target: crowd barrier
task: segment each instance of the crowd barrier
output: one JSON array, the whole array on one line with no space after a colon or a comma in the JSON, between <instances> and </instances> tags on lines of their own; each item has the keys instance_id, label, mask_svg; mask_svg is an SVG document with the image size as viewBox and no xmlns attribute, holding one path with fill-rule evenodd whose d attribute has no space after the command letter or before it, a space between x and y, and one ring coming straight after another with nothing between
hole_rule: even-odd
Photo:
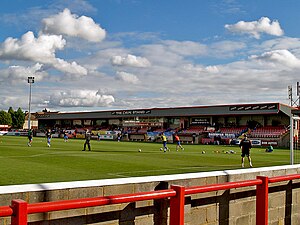
<instances>
[{"instance_id":1,"label":"crowd barrier","mask_svg":"<svg viewBox=\"0 0 300 225\"><path fill-rule=\"evenodd\" d=\"M285 181L291 181L296 179L300 179L300 174L290 174L292 175L278 176L274 177L258 176L252 180L247 180L200 186L187 187L176 185L172 185L170 189L156 191L135 193L93 198L85 198L73 200L67 200L48 202L33 203L29 204L25 201L20 199L12 200L11 205L9 206L0 206L0 217L11 217L11 225L27 225L28 221L28 214L42 213L65 210L91 207L116 204L136 202L140 201L160 199L169 199L170 203L170 214L169 225L184 225L184 212L185 198L186 196L195 194L237 188L256 186L256 225L268 225L268 205L269 183L273 183Z\"/></svg>"}]
</instances>

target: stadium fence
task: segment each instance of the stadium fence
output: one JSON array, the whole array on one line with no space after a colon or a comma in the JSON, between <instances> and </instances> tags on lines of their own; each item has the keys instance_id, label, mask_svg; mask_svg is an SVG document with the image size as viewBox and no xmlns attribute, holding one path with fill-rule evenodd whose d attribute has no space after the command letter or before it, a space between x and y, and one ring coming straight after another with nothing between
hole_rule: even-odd
<instances>
[{"instance_id":1,"label":"stadium fence","mask_svg":"<svg viewBox=\"0 0 300 225\"><path fill-rule=\"evenodd\" d=\"M20 199L12 200L11 205L9 206L0 206L0 217L11 217L11 225L28 225L28 214L40 213L44 213L52 211L56 211L74 209L83 208L106 205L125 203L158 199L169 199L170 209L169 225L184 225L184 215L185 197L189 195L222 190L252 186L256 186L256 225L268 225L268 205L269 183L275 183L285 181L291 181L296 179L300 179L300 174L292 174L290 175L270 177L264 176L257 176L256 179L233 182L227 182L219 184L215 184L200 186L187 187L176 185L172 185L170 189L156 191L135 193L93 198L85 198L73 200L68 200L48 202L44 202L28 204L26 201Z\"/></svg>"}]
</instances>

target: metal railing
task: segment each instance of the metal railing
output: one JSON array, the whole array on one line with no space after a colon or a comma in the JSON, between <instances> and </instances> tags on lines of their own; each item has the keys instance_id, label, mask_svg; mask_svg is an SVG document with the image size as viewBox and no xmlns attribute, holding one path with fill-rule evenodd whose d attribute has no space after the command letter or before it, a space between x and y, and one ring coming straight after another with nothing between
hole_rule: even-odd
<instances>
[{"instance_id":1,"label":"metal railing","mask_svg":"<svg viewBox=\"0 0 300 225\"><path fill-rule=\"evenodd\" d=\"M169 225L184 225L184 208L186 195L191 195L201 193L223 190L228 190L234 188L238 188L256 186L256 225L268 225L268 203L269 183L273 183L298 179L300 179L300 174L291 174L293 175L279 176L270 178L262 176L258 176L257 179L234 182L229 182L218 184L200 186L188 187L172 185L170 189L147 192L143 192L131 194L124 194L111 196L90 198L86 198L71 200L54 201L50 202L30 203L20 199L12 200L11 206L0 206L0 217L11 217L11 225L27 225L28 221L28 214L42 213L65 210L91 207L116 204L136 202L140 201L160 199L170 199L170 214Z\"/></svg>"}]
</instances>

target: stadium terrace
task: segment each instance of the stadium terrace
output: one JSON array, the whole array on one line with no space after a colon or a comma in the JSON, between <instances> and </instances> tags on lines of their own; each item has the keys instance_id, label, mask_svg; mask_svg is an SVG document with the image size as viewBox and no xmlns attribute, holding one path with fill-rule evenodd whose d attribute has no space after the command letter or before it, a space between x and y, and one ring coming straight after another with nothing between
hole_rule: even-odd
<instances>
[{"instance_id":1,"label":"stadium terrace","mask_svg":"<svg viewBox=\"0 0 300 225\"><path fill-rule=\"evenodd\" d=\"M184 143L197 144L238 144L240 135L247 134L252 141L254 145L266 146L270 144L274 146L285 147L289 147L289 137L290 117L294 114L299 114L299 109L280 103L260 103L256 104L247 104L225 105L203 106L168 108L156 108L104 111L82 112L37 112L32 114L33 117L32 122L37 122L35 126L31 126L35 131L35 136L43 136L46 129L52 129L54 136L61 137L67 131L69 138L82 138L86 129L92 130L92 138L96 138L114 140L121 134L122 140L131 141L144 141L153 142L160 141L159 136L163 131L167 137L169 142L173 142L173 136L176 132ZM299 123L300 122L296 121L295 138L298 143Z\"/></svg>"}]
</instances>

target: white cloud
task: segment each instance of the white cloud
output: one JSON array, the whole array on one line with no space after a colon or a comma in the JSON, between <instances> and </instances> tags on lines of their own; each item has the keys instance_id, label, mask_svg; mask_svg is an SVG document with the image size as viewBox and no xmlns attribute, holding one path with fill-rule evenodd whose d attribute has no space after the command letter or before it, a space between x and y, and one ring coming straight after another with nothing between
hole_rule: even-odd
<instances>
[{"instance_id":1,"label":"white cloud","mask_svg":"<svg viewBox=\"0 0 300 225\"><path fill-rule=\"evenodd\" d=\"M0 51L0 59L7 60L20 60L36 62L45 64L50 65L59 70L63 72L74 74L83 75L87 75L87 70L83 67L79 65L75 62L69 63L62 59L56 58L55 54L57 50L61 50L65 47L66 42L61 35L41 35L35 39L33 32L29 31L22 36L20 40L11 37L7 38L1 46Z\"/></svg>"},{"instance_id":2,"label":"white cloud","mask_svg":"<svg viewBox=\"0 0 300 225\"><path fill-rule=\"evenodd\" d=\"M121 71L118 71L116 74L116 78L117 80L121 80L127 83L135 84L139 83L139 80L137 76L133 74Z\"/></svg>"},{"instance_id":3,"label":"white cloud","mask_svg":"<svg viewBox=\"0 0 300 225\"><path fill-rule=\"evenodd\" d=\"M209 73L218 73L219 71L218 67L216 66L209 66L205 67L205 70Z\"/></svg>"},{"instance_id":4,"label":"white cloud","mask_svg":"<svg viewBox=\"0 0 300 225\"><path fill-rule=\"evenodd\" d=\"M201 65L197 65L187 64L183 66L184 71L191 72L198 74L211 73L211 74L216 73L220 72L219 71L218 67L216 66L207 66L205 67Z\"/></svg>"},{"instance_id":5,"label":"white cloud","mask_svg":"<svg viewBox=\"0 0 300 225\"><path fill-rule=\"evenodd\" d=\"M22 36L20 40L10 37L5 40L1 47L0 52L0 59L6 59L10 60L13 59L20 60L39 61L45 63L50 63L55 57L55 50L62 50L67 42L61 36L53 35L42 35L35 39L33 32L29 31Z\"/></svg>"},{"instance_id":6,"label":"white cloud","mask_svg":"<svg viewBox=\"0 0 300 225\"><path fill-rule=\"evenodd\" d=\"M207 53L207 47L204 45L196 42L188 41L180 41L168 40L162 42L166 47L168 50L180 55L187 56L203 55L203 54Z\"/></svg>"},{"instance_id":7,"label":"white cloud","mask_svg":"<svg viewBox=\"0 0 300 225\"><path fill-rule=\"evenodd\" d=\"M208 49L206 45L201 44L197 42L187 41L181 41L168 40L164 41L157 43L139 46L139 51L148 59L151 61L152 65L161 65L166 66L173 67L181 63L185 60L185 57L203 57L208 53Z\"/></svg>"},{"instance_id":8,"label":"white cloud","mask_svg":"<svg viewBox=\"0 0 300 225\"><path fill-rule=\"evenodd\" d=\"M237 54L241 51L245 50L247 46L246 45L244 42L234 41L221 41L213 43L207 47L207 54L209 54L211 56L218 58L225 58L232 57Z\"/></svg>"},{"instance_id":9,"label":"white cloud","mask_svg":"<svg viewBox=\"0 0 300 225\"><path fill-rule=\"evenodd\" d=\"M242 102L275 101L285 102L286 94L286 87L298 79L296 71L299 67L300 51L298 38L281 37L263 42L252 39L243 39L227 40L222 37L202 39L203 43L196 41L162 40L158 34L151 38L142 37L144 33L131 33L129 38L116 33L110 35L109 39L102 41L106 34L104 30L96 35L84 30L87 26L81 21L86 21L91 26L90 30L94 29L100 31L101 27L88 17L79 17L66 10L58 14L51 13L43 22L43 29L36 38L31 31L16 39L8 38L0 45L0 59L3 63L0 68L0 106L4 108L21 106L28 107L27 99L28 93L27 76L32 75L36 77L36 83L33 87L32 106L34 110L40 110L46 107L52 110L103 110L99 107L110 109L118 107L122 109L130 107L138 108L147 107L172 107L199 104L221 104ZM240 22L226 27L229 31L247 34L259 38L261 34L282 35L283 33L277 21L271 21L267 18L252 22ZM11 91L16 85L20 85L14 91L15 96L11 97ZM72 58L77 60L68 62L66 58ZM77 37L64 39L65 35ZM89 75L82 77L73 76L78 75ZM14 82L20 82L15 85L10 85Z\"/></svg>"},{"instance_id":10,"label":"white cloud","mask_svg":"<svg viewBox=\"0 0 300 225\"><path fill-rule=\"evenodd\" d=\"M96 91L86 90L78 90L74 91L66 91L58 93L56 93L50 96L49 106L53 106L74 107L93 107L108 106L111 104L115 101L113 96L111 95L100 94L100 93Z\"/></svg>"},{"instance_id":11,"label":"white cloud","mask_svg":"<svg viewBox=\"0 0 300 225\"><path fill-rule=\"evenodd\" d=\"M276 38L274 39L268 40L262 43L258 48L263 49L267 51L274 50L289 49L293 50L293 53L298 52L300 51L300 38L282 37L278 38ZM300 54L298 54L299 55L300 57Z\"/></svg>"},{"instance_id":12,"label":"white cloud","mask_svg":"<svg viewBox=\"0 0 300 225\"><path fill-rule=\"evenodd\" d=\"M288 68L285 69L289 69L300 68L300 59L299 59L289 51L287 50L276 50L272 51L266 52L257 57L256 55L249 57L252 59L263 61L268 63L272 63L279 64Z\"/></svg>"},{"instance_id":13,"label":"white cloud","mask_svg":"<svg viewBox=\"0 0 300 225\"><path fill-rule=\"evenodd\" d=\"M145 58L136 56L129 54L125 57L119 56L113 56L111 59L111 63L114 65L119 66L123 66L140 67L148 67L150 66L150 62Z\"/></svg>"},{"instance_id":14,"label":"white cloud","mask_svg":"<svg viewBox=\"0 0 300 225\"><path fill-rule=\"evenodd\" d=\"M76 15L71 13L69 9L64 9L64 11L56 15L51 16L42 20L43 26L42 32L50 34L62 34L70 36L77 37L93 42L100 42L104 39L106 35L106 31L99 26L99 24L96 24L92 18L84 16L79 17Z\"/></svg>"},{"instance_id":15,"label":"white cloud","mask_svg":"<svg viewBox=\"0 0 300 225\"><path fill-rule=\"evenodd\" d=\"M0 79L5 85L7 82L12 83L17 83L27 81L27 79L29 76L33 76L35 77L35 81L40 81L44 79L48 74L45 72L41 70L42 66L41 64L36 64L30 67L17 66L10 66L6 69L4 69L0 70L1 75Z\"/></svg>"},{"instance_id":16,"label":"white cloud","mask_svg":"<svg viewBox=\"0 0 300 225\"><path fill-rule=\"evenodd\" d=\"M258 39L260 38L261 33L265 33L271 35L277 36L281 36L285 33L284 32L281 28L279 22L275 20L276 21L272 21L267 17L262 17L257 21L247 22L243 21L239 21L238 23L231 25L226 24L225 27L227 29L231 32L236 33L250 34L251 35Z\"/></svg>"},{"instance_id":17,"label":"white cloud","mask_svg":"<svg viewBox=\"0 0 300 225\"><path fill-rule=\"evenodd\" d=\"M57 58L54 63L53 66L55 68L66 73L78 75L87 75L87 69L79 65L74 61L70 63L67 62L61 59Z\"/></svg>"}]
</instances>

